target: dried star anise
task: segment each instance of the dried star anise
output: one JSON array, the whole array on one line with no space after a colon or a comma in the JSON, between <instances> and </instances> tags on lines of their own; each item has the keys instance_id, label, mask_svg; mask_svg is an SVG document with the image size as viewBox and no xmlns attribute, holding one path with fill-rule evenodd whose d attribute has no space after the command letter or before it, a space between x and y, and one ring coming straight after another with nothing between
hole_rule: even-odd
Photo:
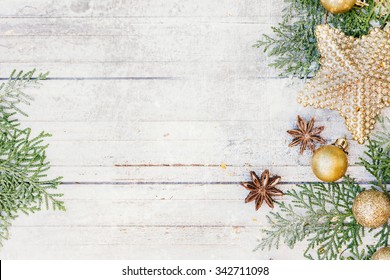
<instances>
[{"instance_id":1,"label":"dried star anise","mask_svg":"<svg viewBox=\"0 0 390 280\"><path fill-rule=\"evenodd\" d=\"M281 178L280 176L275 176L270 178L269 170L265 170L261 175L261 180L254 171L250 172L252 182L242 182L241 185L246 189L250 191L248 195L245 200L245 204L255 200L256 210L258 210L262 205L265 200L269 207L274 208L272 196L282 196L283 192L277 189L276 190L276 186L279 182Z\"/></svg>"},{"instance_id":2,"label":"dried star anise","mask_svg":"<svg viewBox=\"0 0 390 280\"><path fill-rule=\"evenodd\" d=\"M301 118L298 114L297 119L297 129L289 130L286 132L295 138L292 141L289 145L289 147L300 145L300 155L308 148L313 152L315 151L315 142L322 143L320 144L325 144L326 142L319 134L324 130L324 126L314 128L314 117L312 117L308 124L303 118Z\"/></svg>"}]
</instances>

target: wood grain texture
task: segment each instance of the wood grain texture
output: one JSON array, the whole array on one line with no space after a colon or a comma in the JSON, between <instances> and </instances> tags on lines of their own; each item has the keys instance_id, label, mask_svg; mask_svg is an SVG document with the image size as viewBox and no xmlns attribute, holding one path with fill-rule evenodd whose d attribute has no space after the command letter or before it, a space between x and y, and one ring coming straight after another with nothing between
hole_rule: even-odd
<instances>
[{"instance_id":1,"label":"wood grain texture","mask_svg":"<svg viewBox=\"0 0 390 280\"><path fill-rule=\"evenodd\" d=\"M303 249L300 245L294 251L283 246L279 249L265 252L253 251L253 247L260 232L260 228L228 227L144 227L118 227L52 227L14 228L13 240L10 240L7 246L2 253L2 257L9 259L20 258L19 246L15 239L20 243L25 243L23 257L29 259L74 259L76 254L78 259L295 259L300 258ZM29 237L24 233L29 231Z\"/></svg>"},{"instance_id":2,"label":"wood grain texture","mask_svg":"<svg viewBox=\"0 0 390 280\"><path fill-rule=\"evenodd\" d=\"M26 0L16 1L7 0L3 1L4 7L0 14L3 17L97 17L101 18L139 17L152 18L157 16L164 17L215 17L250 17L257 18L266 15L279 14L282 2L274 4L275 1L270 0L266 0L259 4L256 0L235 1L229 0L219 0L211 2L206 0L200 0L196 1L190 0L132 0L124 1L110 0L94 1L86 0L66 1L54 0L50 1L42 0L37 0L33 2Z\"/></svg>"},{"instance_id":3,"label":"wood grain texture","mask_svg":"<svg viewBox=\"0 0 390 280\"><path fill-rule=\"evenodd\" d=\"M1 77L5 79L11 70L36 68L40 71L50 71L50 78L38 89L29 90L35 100L27 109L29 118L19 116L23 125L53 133L47 154L53 166L50 176L64 175L64 183L60 189L65 195L68 212L43 212L28 216L20 215L11 229L11 238L0 251L1 259L218 259L302 259L302 243L293 250L282 246L279 250L252 252L265 226L266 207L256 213L253 206L242 203L247 193L238 183L248 179L250 169L259 172L266 167L283 178L282 190L293 188L295 183L316 181L310 170L310 154L300 157L297 150L286 147L291 139L285 131L294 126L297 113L305 117L315 116L318 125L326 125L324 136L329 143L339 136L351 137L336 112L301 107L295 102L296 94L305 81L277 77L278 73L267 65L271 60L252 45L280 19L283 1L233 0L157 0L101 1L83 0L63 1L55 0L19 1L3 0L0 12L0 50L2 54ZM351 142L349 174L367 184L373 178L356 164L364 148Z\"/></svg>"}]
</instances>

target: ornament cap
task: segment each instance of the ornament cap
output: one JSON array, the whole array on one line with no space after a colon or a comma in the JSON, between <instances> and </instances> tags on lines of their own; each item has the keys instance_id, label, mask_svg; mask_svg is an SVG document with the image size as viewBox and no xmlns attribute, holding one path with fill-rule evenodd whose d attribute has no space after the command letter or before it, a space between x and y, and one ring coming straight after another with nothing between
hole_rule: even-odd
<instances>
[{"instance_id":1,"label":"ornament cap","mask_svg":"<svg viewBox=\"0 0 390 280\"><path fill-rule=\"evenodd\" d=\"M341 148L345 153L348 147L348 143L345 137L341 138L339 138L332 144L335 146Z\"/></svg>"}]
</instances>

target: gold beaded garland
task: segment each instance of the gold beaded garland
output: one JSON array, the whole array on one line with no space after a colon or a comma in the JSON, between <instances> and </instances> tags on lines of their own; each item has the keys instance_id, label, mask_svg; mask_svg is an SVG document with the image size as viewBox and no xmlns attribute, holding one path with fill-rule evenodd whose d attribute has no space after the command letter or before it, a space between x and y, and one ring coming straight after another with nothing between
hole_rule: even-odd
<instances>
[{"instance_id":1,"label":"gold beaded garland","mask_svg":"<svg viewBox=\"0 0 390 280\"><path fill-rule=\"evenodd\" d=\"M357 222L363 226L372 228L376 228L384 224L389 220L390 216L390 201L387 195L381 191L373 190L366 190L357 195L353 204L352 209L353 214Z\"/></svg>"},{"instance_id":2,"label":"gold beaded garland","mask_svg":"<svg viewBox=\"0 0 390 280\"><path fill-rule=\"evenodd\" d=\"M297 102L305 106L311 105L315 108L324 108L339 111L340 116L344 117L346 125L355 140L362 144L367 140L370 133L374 128L376 118L384 107L390 107L390 28L386 31L375 28L367 35L357 39L346 35L339 30L332 28L328 25L318 25L316 31L316 35L318 42L318 47L321 54L321 68L315 77L308 82L299 94Z\"/></svg>"},{"instance_id":3,"label":"gold beaded garland","mask_svg":"<svg viewBox=\"0 0 390 280\"><path fill-rule=\"evenodd\" d=\"M371 260L390 260L390 247L382 247L384 248L379 249L375 252L371 258Z\"/></svg>"}]
</instances>

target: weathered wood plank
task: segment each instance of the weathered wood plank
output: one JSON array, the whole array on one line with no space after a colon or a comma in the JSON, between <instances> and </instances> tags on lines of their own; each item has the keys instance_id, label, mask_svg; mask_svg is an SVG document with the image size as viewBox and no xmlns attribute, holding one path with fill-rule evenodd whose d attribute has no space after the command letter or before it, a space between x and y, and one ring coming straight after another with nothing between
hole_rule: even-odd
<instances>
[{"instance_id":1,"label":"weathered wood plank","mask_svg":"<svg viewBox=\"0 0 390 280\"><path fill-rule=\"evenodd\" d=\"M257 239L261 237L261 232L259 228L251 227L144 227L139 227L57 227L33 228L16 227L12 228L12 239L7 242L0 252L0 259L17 259L21 258L32 259L242 259L301 259L303 249L300 245L294 250L290 250L282 245L280 250L266 251L252 251L256 245ZM20 251L20 244L23 244L23 256Z\"/></svg>"},{"instance_id":2,"label":"weathered wood plank","mask_svg":"<svg viewBox=\"0 0 390 280\"><path fill-rule=\"evenodd\" d=\"M42 211L29 216L21 214L13 223L13 227L138 227L142 226L167 227L212 227L231 227L235 226L246 227L264 227L269 226L266 217L270 210L267 206L256 212L254 203L245 204L244 200L248 193L240 184L205 184L201 185L173 184L158 186L151 184L142 185L63 185L60 190L65 193L64 200L67 208L67 212L49 211ZM292 189L296 185L281 185L280 189L285 190ZM280 201L289 201L289 197L285 196L276 199ZM277 206L271 211L279 211Z\"/></svg>"},{"instance_id":3,"label":"weathered wood plank","mask_svg":"<svg viewBox=\"0 0 390 280\"><path fill-rule=\"evenodd\" d=\"M244 204L243 200L247 194L243 191L241 186L229 186L230 188L236 188L242 190L241 197L235 200L172 200L168 199L152 200L91 200L65 200L67 208L67 212L50 211L51 212L40 212L27 216L22 215L12 224L15 226L64 226L70 227L79 226L107 226L111 227L120 226L189 226L193 227L212 226L266 226L265 211L256 213L254 209L254 204ZM106 192L113 189L106 188ZM190 190L186 195L191 195Z\"/></svg>"},{"instance_id":4,"label":"weathered wood plank","mask_svg":"<svg viewBox=\"0 0 390 280\"><path fill-rule=\"evenodd\" d=\"M14 227L28 226L55 227L63 226L74 227L81 227L102 226L109 227L160 226L191 227L214 226L240 226L259 227L267 224L265 216L269 211L265 208L256 212L253 204L245 204L244 199L248 192L240 185L209 184L199 185L185 185L187 184L159 186L144 184L146 185L92 185L88 186L70 185L61 186L60 190L65 193L64 199L68 212L48 211L42 211L29 216L21 214L13 223ZM294 187L291 185L285 185L281 187L285 190Z\"/></svg>"},{"instance_id":5,"label":"weathered wood plank","mask_svg":"<svg viewBox=\"0 0 390 280\"><path fill-rule=\"evenodd\" d=\"M281 130L282 131L269 135L264 133L264 127L266 127L270 120L211 120L207 121L187 120L180 121L170 120L147 120L126 122L104 121L90 121L86 120L74 121L60 120L46 121L34 120L32 115L28 118L23 118L22 125L27 127L31 127L34 131L48 131L52 133L51 142L76 141L112 142L159 141L163 142L176 141L212 141L221 140L223 135L225 140L238 141L244 139L253 141L269 139L273 141L279 140L280 143L287 143L293 138L285 132L286 130L293 127L296 121L295 116L291 115L292 119L277 119L271 123L275 130ZM345 131L344 127L340 123L341 118L336 115L332 114L331 119L327 116L322 114L317 114L316 119L316 126L324 125L327 127L321 135L330 142L335 140L333 135L342 135ZM309 117L310 109L304 116ZM282 134L286 139L281 139ZM28 106L25 110L29 111Z\"/></svg>"},{"instance_id":6,"label":"weathered wood plank","mask_svg":"<svg viewBox=\"0 0 390 280\"><path fill-rule=\"evenodd\" d=\"M154 203L158 201L162 201L172 205L176 203L181 203L195 201L215 201L218 203L224 201L229 201L232 203L238 203L246 209L244 217L261 219L270 211L276 211L263 206L258 212L254 211L254 203L245 204L244 199L249 192L239 184L206 184L188 184L184 183L176 184L133 184L128 185L119 183L114 185L102 183L100 184L92 183L83 185L75 184L69 184L60 186L59 190L65 193L63 199L70 203L68 208L72 209L72 203L86 203L86 208L93 208L94 203L129 202L134 202L149 203L148 209L157 208ZM284 191L292 190L297 187L293 184L281 184L277 187ZM78 219L69 218L73 220L75 225L84 226L90 225L90 223L79 223ZM43 226L47 225L52 226L56 224L50 223L46 224L45 219L36 219L41 220L40 225ZM288 196L275 198L280 201L288 201ZM42 215L46 216L53 212L42 211ZM107 211L104 209L96 208L97 213ZM206 208L199 207L198 211L207 211ZM176 221L172 220L168 225L175 225ZM258 226L255 224L249 223L248 226ZM186 224L192 225L190 219ZM95 225L104 225L102 222ZM165 207L160 210L165 212ZM149 225L146 220L144 225ZM249 173L245 179L249 179ZM218 212L222 214L226 210ZM83 215L81 213L76 215ZM249 208L245 207L249 205Z\"/></svg>"},{"instance_id":7,"label":"weathered wood plank","mask_svg":"<svg viewBox=\"0 0 390 280\"><path fill-rule=\"evenodd\" d=\"M288 127L296 120L296 113L305 116L316 115L319 120L340 121L340 127L342 120L336 112L328 110L315 110L298 105L295 100L297 93L302 87L302 82L294 83L287 79L237 79L228 76L225 80L199 79L159 80L125 80L113 81L109 80L65 81L45 81L42 89L29 91L35 99L29 107L23 107L31 112L29 120L38 121L68 121L78 122L82 121L97 122L114 121L128 123L147 120L152 121L257 121L287 122ZM285 133L266 130L274 124L270 123L264 128L264 133Z\"/></svg>"},{"instance_id":8,"label":"weathered wood plank","mask_svg":"<svg viewBox=\"0 0 390 280\"><path fill-rule=\"evenodd\" d=\"M247 32L257 28L259 32L269 31L271 25L275 24L279 18L271 19L268 15L259 17L234 17L222 18L208 17L202 18L154 17L141 17L106 19L85 17L77 18L4 18L0 16L0 34L5 37L26 36L42 36L86 37L90 36L99 37L126 37L130 40L135 37L139 38L142 33L151 35L155 35L157 30L167 34L174 34L169 32L174 29L178 32L184 33L186 29L188 35L192 34L194 27L198 26L198 32L209 32L213 30L224 30L229 27L233 30L239 28L248 30Z\"/></svg>"},{"instance_id":9,"label":"weathered wood plank","mask_svg":"<svg viewBox=\"0 0 390 280\"><path fill-rule=\"evenodd\" d=\"M110 142L102 141L69 141L63 142L58 141L50 147L49 153L51 162L56 165L69 166L75 165L80 166L107 166L146 165L151 164L162 165L166 164L171 165L203 165L209 165L213 166L223 164L237 166L251 165L260 166L268 165L273 166L285 166L308 165L310 161L309 153L301 157L296 150L287 147L287 142L272 143L272 140L255 141L251 140L237 142L228 140L222 141L196 141L194 140L184 141L114 141ZM351 152L349 159L351 163L356 163L361 153L356 153L356 149L362 149L358 144L351 144ZM264 145L268 145L268 150L264 150Z\"/></svg>"},{"instance_id":10,"label":"weathered wood plank","mask_svg":"<svg viewBox=\"0 0 390 280\"><path fill-rule=\"evenodd\" d=\"M64 182L69 183L75 182L80 183L89 183L104 182L108 183L141 184L150 182L156 184L182 183L187 182L193 184L216 183L226 183L237 184L244 180L248 180L249 171L255 171L260 174L266 167L274 174L281 175L284 183L315 182L319 180L312 173L310 166L289 166L265 165L252 165L248 164L241 166L232 166L228 165L225 169L218 165L214 166L203 164L192 164L188 165L180 164L175 165L163 164L147 164L116 166L79 166L75 165L69 166L53 166L49 173L52 178L60 175L64 176ZM373 181L373 177L362 167L356 166L349 166L347 174L355 178L360 182L369 182ZM159 184L154 187L158 190Z\"/></svg>"},{"instance_id":11,"label":"weathered wood plank","mask_svg":"<svg viewBox=\"0 0 390 280\"><path fill-rule=\"evenodd\" d=\"M112 259L207 259L258 259L290 260L304 259L303 254L306 247L304 242L296 245L293 250L285 245L280 245L278 249L253 251L262 235L261 229L249 227L195 227L191 228L173 227L92 227L85 228L75 227L48 227L42 228L30 227L26 228L14 226L12 238L0 252L0 259L101 259L105 260ZM21 254L20 244L23 244L23 249ZM368 238L366 242L372 242Z\"/></svg>"},{"instance_id":12,"label":"weathered wood plank","mask_svg":"<svg viewBox=\"0 0 390 280\"><path fill-rule=\"evenodd\" d=\"M131 62L93 62L95 61L85 62L70 61L68 62L25 62L8 62L2 65L0 76L3 78L8 78L10 73L15 69L22 70L26 70L37 69L37 71L44 72L50 71L49 79L59 80L66 79L74 82L78 80L83 81L109 80L114 83L117 80L133 80L184 79L193 79L226 80L226 75L232 78L243 79L263 79L269 77L277 78L278 74L275 70L261 63L249 63L246 61L218 61L174 61L161 63L157 61L141 62L143 61ZM261 51L257 51L260 60L262 56Z\"/></svg>"},{"instance_id":13,"label":"weathered wood plank","mask_svg":"<svg viewBox=\"0 0 390 280\"><path fill-rule=\"evenodd\" d=\"M22 37L5 35L1 37L0 49L4 56L3 63L18 62L40 63L45 62L124 62L167 62L188 61L192 62L207 61L214 61L218 62L231 61L260 62L261 52L252 46L260 36L260 25L245 25L244 29L242 25L232 25L224 24L220 25L196 24L179 26L179 28L163 25L156 26L152 25L134 25L134 30L126 36L64 36L60 35L48 36L35 36L27 35Z\"/></svg>"},{"instance_id":14,"label":"weathered wood plank","mask_svg":"<svg viewBox=\"0 0 390 280\"><path fill-rule=\"evenodd\" d=\"M50 2L43 0L36 0L33 2L25 0L14 1L10 0L6 0L2 2L3 9L1 9L0 16L5 17L116 17L154 17L158 16L163 17L252 17L256 18L268 15L272 16L280 14L280 10L282 6L283 2L268 1L262 1L260 6L258 1L252 0L241 1L227 0L210 1L204 0L193 1L189 0L157 0L159 1L143 0L119 1L111 0L91 1L87 0L63 1L55 0Z\"/></svg>"},{"instance_id":15,"label":"weathered wood plank","mask_svg":"<svg viewBox=\"0 0 390 280\"><path fill-rule=\"evenodd\" d=\"M22 257L14 251L8 251L1 259L61 259L80 260L85 259L118 260L116 259L137 260L158 260L162 259L173 260L179 259L188 260L204 260L221 259L225 260L234 259L252 259L257 260L266 259L297 260L302 259L302 252L304 248L294 250L290 250L285 246L281 246L279 250L273 250L272 252L258 253L254 253L240 246L225 245L215 246L217 245L198 246L184 245L166 246L148 247L144 245L133 246L119 245L89 245L71 246L64 244L65 245L41 246L27 245L22 248L26 251Z\"/></svg>"}]
</instances>

